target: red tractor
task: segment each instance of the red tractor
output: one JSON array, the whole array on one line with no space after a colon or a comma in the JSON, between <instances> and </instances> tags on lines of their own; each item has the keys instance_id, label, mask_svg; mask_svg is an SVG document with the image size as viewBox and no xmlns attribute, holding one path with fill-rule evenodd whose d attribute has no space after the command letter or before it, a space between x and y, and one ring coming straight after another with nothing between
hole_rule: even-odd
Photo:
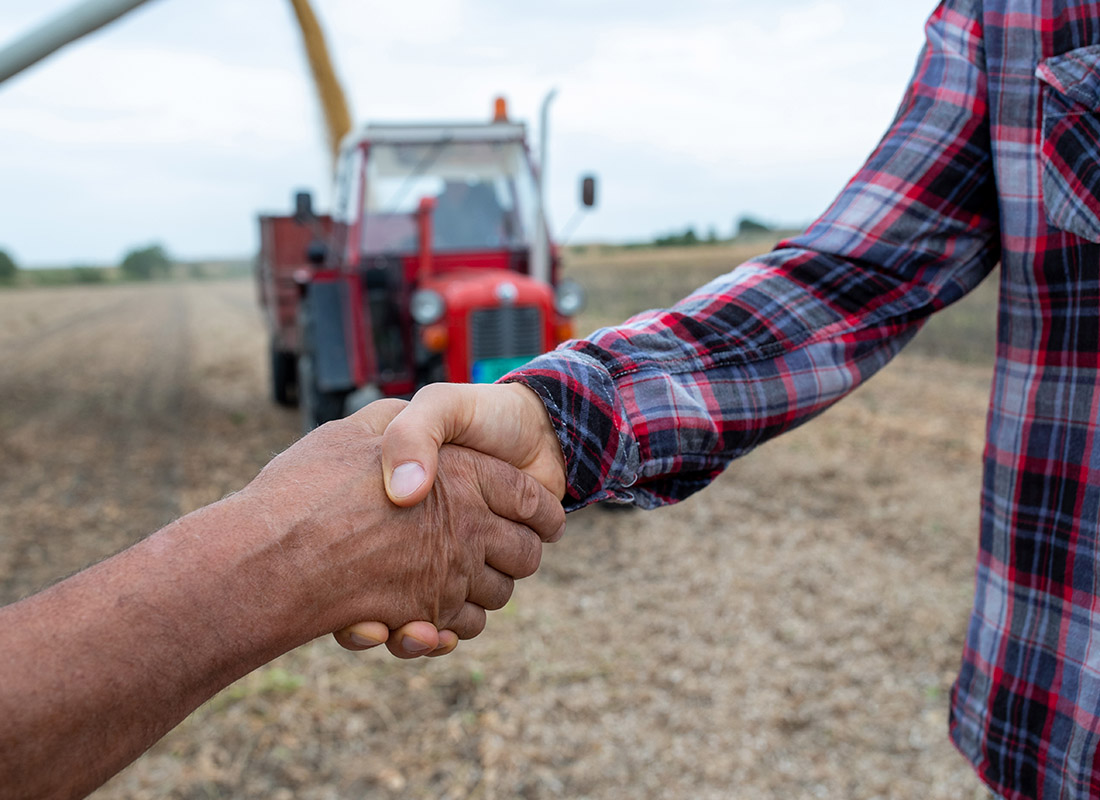
<instances>
[{"instance_id":1,"label":"red tractor","mask_svg":"<svg viewBox=\"0 0 1100 800\"><path fill-rule=\"evenodd\" d=\"M330 217L314 215L309 193L299 193L294 216L262 216L257 276L271 336L272 390L276 402L300 405L305 430L352 412L380 397L406 397L430 382L491 382L573 335L572 318L585 302L580 285L559 278L559 258L547 232L538 175L532 164L524 125L507 120L502 101L498 101L496 118L488 124L371 124L344 139L337 167L335 206ZM583 179L582 204L594 205L594 179Z\"/></svg>"}]
</instances>

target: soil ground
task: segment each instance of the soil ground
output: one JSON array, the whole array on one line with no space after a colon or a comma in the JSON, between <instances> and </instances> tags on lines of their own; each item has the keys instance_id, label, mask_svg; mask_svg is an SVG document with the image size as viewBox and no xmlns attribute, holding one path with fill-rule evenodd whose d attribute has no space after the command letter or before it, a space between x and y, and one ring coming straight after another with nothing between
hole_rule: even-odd
<instances>
[{"instance_id":1,"label":"soil ground","mask_svg":"<svg viewBox=\"0 0 1100 800\"><path fill-rule=\"evenodd\" d=\"M443 660L405 663L380 653L350 654L324 639L298 649L225 690L94 796L98 798L604 798L817 798L955 800L987 796L946 736L948 692L958 664L972 589L981 449L990 373L991 289L983 286L969 307L927 333L879 376L820 419L738 461L711 487L676 507L648 513L587 510L571 515L566 539L545 551L541 572L518 585L510 606L491 616L486 633ZM0 599L8 603L121 548L179 515L239 488L297 435L297 414L271 405L266 388L266 343L251 284L238 281L9 291L0 295ZM748 250L696 248L692 251L588 252L575 256L568 270L588 286L593 299L581 327L610 323L649 305L662 305L747 256Z\"/></svg>"}]
</instances>

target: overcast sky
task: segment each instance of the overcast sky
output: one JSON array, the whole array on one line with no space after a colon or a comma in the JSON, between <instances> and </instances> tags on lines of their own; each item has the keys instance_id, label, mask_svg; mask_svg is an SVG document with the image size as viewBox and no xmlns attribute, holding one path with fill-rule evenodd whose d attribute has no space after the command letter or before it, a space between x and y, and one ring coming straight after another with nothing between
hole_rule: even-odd
<instances>
[{"instance_id":1,"label":"overcast sky","mask_svg":"<svg viewBox=\"0 0 1100 800\"><path fill-rule=\"evenodd\" d=\"M934 0L567 0L528 4L502 0L424 0L401 4L376 0L314 0L357 121L485 120L496 93L508 97L513 116L535 126L542 97L553 87L560 91L551 113L549 184L551 225L563 229L577 207L577 178L590 171L600 179L599 207L577 228L573 241L645 239L690 225L727 235L742 213L777 223L802 224L820 213L867 155L892 117L923 41L923 26ZM250 255L256 247L255 214L288 209L294 188L312 188L320 208L327 208L331 187L321 122L293 19L286 0L157 0L0 86L0 245L25 266L70 263L115 263L131 246L157 241L182 258ZM74 4L75 0L0 4L0 45Z\"/></svg>"}]
</instances>

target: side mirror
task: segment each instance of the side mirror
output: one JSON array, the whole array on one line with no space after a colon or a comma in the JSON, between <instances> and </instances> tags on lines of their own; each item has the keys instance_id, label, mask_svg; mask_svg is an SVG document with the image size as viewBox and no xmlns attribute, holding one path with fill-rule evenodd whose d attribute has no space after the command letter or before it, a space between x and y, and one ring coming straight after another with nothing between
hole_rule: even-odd
<instances>
[{"instance_id":1,"label":"side mirror","mask_svg":"<svg viewBox=\"0 0 1100 800\"><path fill-rule=\"evenodd\" d=\"M313 210L311 193L307 191L300 191L295 194L295 220L301 224L308 222L316 217Z\"/></svg>"},{"instance_id":2,"label":"side mirror","mask_svg":"<svg viewBox=\"0 0 1100 800\"><path fill-rule=\"evenodd\" d=\"M583 206L589 208L595 206L596 200L596 179L593 175L583 176L581 187L581 201Z\"/></svg>"},{"instance_id":3,"label":"side mirror","mask_svg":"<svg viewBox=\"0 0 1100 800\"><path fill-rule=\"evenodd\" d=\"M306 250L306 258L309 263L315 267L319 267L324 264L327 258L327 246L323 241L316 239L311 241Z\"/></svg>"}]
</instances>

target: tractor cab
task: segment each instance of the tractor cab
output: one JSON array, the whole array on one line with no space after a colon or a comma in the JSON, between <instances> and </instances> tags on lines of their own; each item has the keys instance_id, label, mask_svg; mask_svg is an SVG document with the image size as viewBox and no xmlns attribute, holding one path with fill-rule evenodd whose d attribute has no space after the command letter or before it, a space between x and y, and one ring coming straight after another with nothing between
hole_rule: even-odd
<instances>
[{"instance_id":1,"label":"tractor cab","mask_svg":"<svg viewBox=\"0 0 1100 800\"><path fill-rule=\"evenodd\" d=\"M419 249L420 217L427 212L431 218L431 251L441 256L466 252L530 252L538 233L539 206L537 184L524 147L522 125L500 125L445 128L367 127L359 156L350 153L340 176L342 193L349 203L344 217L353 225L359 221L358 239L361 252L368 257ZM363 188L362 198L356 195L357 184ZM353 205L362 202L362 214Z\"/></svg>"}]
</instances>

